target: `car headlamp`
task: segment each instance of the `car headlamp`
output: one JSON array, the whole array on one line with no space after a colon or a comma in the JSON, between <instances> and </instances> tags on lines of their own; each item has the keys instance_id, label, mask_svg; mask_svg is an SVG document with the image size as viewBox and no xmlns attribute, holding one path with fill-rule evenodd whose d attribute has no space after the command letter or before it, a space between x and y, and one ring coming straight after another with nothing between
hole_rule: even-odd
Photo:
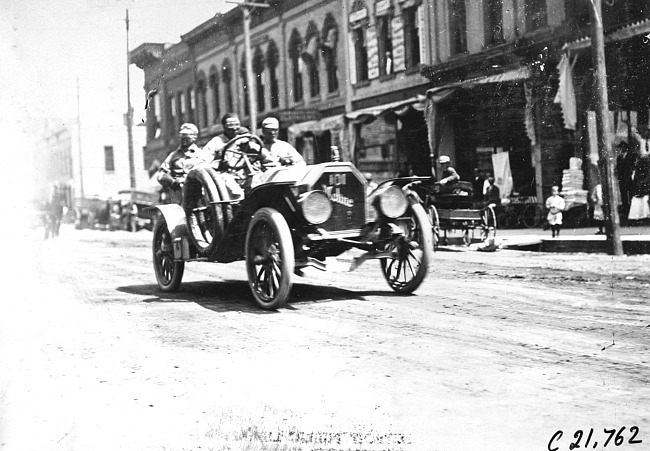
<instances>
[{"instance_id":1,"label":"car headlamp","mask_svg":"<svg viewBox=\"0 0 650 451\"><path fill-rule=\"evenodd\" d=\"M314 225L322 224L329 219L332 213L332 205L330 200L326 194L322 191L316 190L302 194L299 198L298 202L302 210L303 215L306 221L311 224Z\"/></svg>"},{"instance_id":2,"label":"car headlamp","mask_svg":"<svg viewBox=\"0 0 650 451\"><path fill-rule=\"evenodd\" d=\"M400 217L405 213L408 207L408 200L402 189L398 186L393 185L389 187L379 195L379 208L383 215L393 219Z\"/></svg>"}]
</instances>

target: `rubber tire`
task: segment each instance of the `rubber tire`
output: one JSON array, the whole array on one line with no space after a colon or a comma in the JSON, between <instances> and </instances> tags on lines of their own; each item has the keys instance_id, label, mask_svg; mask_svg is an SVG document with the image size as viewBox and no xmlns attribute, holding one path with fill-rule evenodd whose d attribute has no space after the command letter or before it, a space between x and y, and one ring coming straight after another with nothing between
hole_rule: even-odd
<instances>
[{"instance_id":1,"label":"rubber tire","mask_svg":"<svg viewBox=\"0 0 650 451\"><path fill-rule=\"evenodd\" d=\"M382 272L390 287L396 292L402 294L410 294L420 286L428 272L434 257L433 246L433 235L429 220L423 207L418 203L411 203L410 208L411 218L415 226L410 235L417 233L415 237L409 237L409 244L417 241L417 248L421 249L422 253L419 266L415 272L412 271L412 278L403 282L398 282L398 278L400 274L402 266L409 256L400 255L395 258L382 258L380 261ZM402 254L407 251L410 253L412 249L406 249L406 243L400 238L395 240L387 246L386 251L393 246L397 247L397 253ZM392 269L396 262L398 262L397 274L396 277L391 277Z\"/></svg>"},{"instance_id":2,"label":"rubber tire","mask_svg":"<svg viewBox=\"0 0 650 451\"><path fill-rule=\"evenodd\" d=\"M209 167L208 171L214 182L219 196L222 201L227 201L231 200L230 192L227 189L223 174ZM233 218L233 208L231 204L227 203L222 203L222 204L215 206L221 210L222 226L224 234Z\"/></svg>"},{"instance_id":3,"label":"rubber tire","mask_svg":"<svg viewBox=\"0 0 650 451\"><path fill-rule=\"evenodd\" d=\"M183 190L183 207L185 211L190 240L203 257L211 257L224 234L225 229L221 204L209 204L222 200L211 172L215 170L206 165L201 165L191 170L187 175ZM197 209L205 206L204 210Z\"/></svg>"},{"instance_id":4,"label":"rubber tire","mask_svg":"<svg viewBox=\"0 0 650 451\"><path fill-rule=\"evenodd\" d=\"M172 239L164 217L161 217L155 224L153 229L152 252L154 272L160 290L164 292L172 292L177 291L181 283L184 272L185 262L174 262Z\"/></svg>"},{"instance_id":5,"label":"rubber tire","mask_svg":"<svg viewBox=\"0 0 650 451\"><path fill-rule=\"evenodd\" d=\"M482 225L482 240L485 241L489 239L492 232L492 238L496 237L497 224L497 220L495 212L493 207L489 206L484 209L484 221Z\"/></svg>"},{"instance_id":6,"label":"rubber tire","mask_svg":"<svg viewBox=\"0 0 650 451\"><path fill-rule=\"evenodd\" d=\"M262 208L255 213L248 227L245 246L246 264L249 286L257 304L264 310L274 310L282 307L286 304L292 285L292 277L295 267L294 247L290 230L284 217L277 210L270 208ZM272 234L273 241L277 246L279 261L268 266L268 262L256 263L255 259L261 256L260 252L267 253L266 257L271 257L273 251L270 247L274 244L259 242L261 228L267 228ZM260 287L263 276L268 276L269 270L278 280L274 290L269 293L264 293L264 287Z\"/></svg>"},{"instance_id":7,"label":"rubber tire","mask_svg":"<svg viewBox=\"0 0 650 451\"><path fill-rule=\"evenodd\" d=\"M438 249L440 241L440 222L438 213L436 208L433 204L428 207L428 214L432 229L433 248L434 250Z\"/></svg>"}]
</instances>

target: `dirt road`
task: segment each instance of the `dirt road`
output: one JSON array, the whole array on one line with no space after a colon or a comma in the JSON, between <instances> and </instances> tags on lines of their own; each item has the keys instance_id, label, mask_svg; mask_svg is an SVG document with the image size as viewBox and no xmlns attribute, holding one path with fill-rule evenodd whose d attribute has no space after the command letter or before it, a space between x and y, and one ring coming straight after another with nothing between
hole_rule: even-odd
<instances>
[{"instance_id":1,"label":"dirt road","mask_svg":"<svg viewBox=\"0 0 650 451\"><path fill-rule=\"evenodd\" d=\"M63 230L61 238L26 246L14 266L0 310L0 450L219 450L223 449L444 450L568 450L577 430L584 430L579 445L593 449L650 450L650 256L560 255L517 252L438 252L429 278L415 296L398 297L391 294L374 261L348 274L346 257L332 262L329 273L313 272L297 280L289 306L276 313L257 309L248 292L243 265L188 264L181 292L166 296L156 290L151 267L148 233L107 232ZM615 429L606 448L607 429Z\"/></svg>"}]
</instances>

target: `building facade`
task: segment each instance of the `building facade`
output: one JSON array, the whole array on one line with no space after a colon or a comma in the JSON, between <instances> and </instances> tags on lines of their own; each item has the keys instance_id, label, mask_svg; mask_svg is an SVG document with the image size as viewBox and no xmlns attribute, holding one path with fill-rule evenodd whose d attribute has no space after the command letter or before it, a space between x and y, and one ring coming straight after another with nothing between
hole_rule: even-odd
<instances>
[{"instance_id":1,"label":"building facade","mask_svg":"<svg viewBox=\"0 0 650 451\"><path fill-rule=\"evenodd\" d=\"M200 24L172 45L144 43L131 52L132 62L145 71L145 92L149 93L145 166L156 167L177 144L177 129L182 122L195 122L200 128L199 145L221 132L220 117L226 112L238 112L244 124L250 126L249 95L256 97L258 125L266 115L281 119L281 136L293 143L309 163L328 161L330 146L339 146L343 157L381 180L400 174L429 175L436 172L436 157L448 154L463 179L470 180L475 170L494 174L506 195L513 191L541 202L553 185L560 184L571 157L581 157L587 166L592 149L590 84L591 64L588 52L589 17L586 0L273 0L268 8L255 8L251 14L251 49L254 86L247 86L242 13L238 8ZM649 13L647 0L615 0L603 2L613 117L633 117L642 124L648 121L648 88L639 75L648 71L647 40ZM565 88L571 84L573 96Z\"/></svg>"}]
</instances>

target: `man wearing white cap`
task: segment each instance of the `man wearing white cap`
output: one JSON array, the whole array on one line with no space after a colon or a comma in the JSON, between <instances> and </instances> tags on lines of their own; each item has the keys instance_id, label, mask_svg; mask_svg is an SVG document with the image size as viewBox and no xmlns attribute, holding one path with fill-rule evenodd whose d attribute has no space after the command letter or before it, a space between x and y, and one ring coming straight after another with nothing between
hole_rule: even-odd
<instances>
[{"instance_id":1,"label":"man wearing white cap","mask_svg":"<svg viewBox=\"0 0 650 451\"><path fill-rule=\"evenodd\" d=\"M284 141L278 139L279 127L279 122L276 118L268 117L262 123L262 138L264 145L262 150L261 161L263 168L268 168L278 166L290 166L294 165L305 166L306 164L303 158L297 150L290 144Z\"/></svg>"},{"instance_id":2,"label":"man wearing white cap","mask_svg":"<svg viewBox=\"0 0 650 451\"><path fill-rule=\"evenodd\" d=\"M185 123L181 125L179 133L180 144L178 148L169 154L158 171L157 176L158 182L169 191L169 195L173 203L181 203L182 188L187 174L198 163L207 161L206 156L195 143L198 136L198 128L193 124L189 123Z\"/></svg>"},{"instance_id":3,"label":"man wearing white cap","mask_svg":"<svg viewBox=\"0 0 650 451\"><path fill-rule=\"evenodd\" d=\"M460 177L455 169L451 165L451 161L449 157L444 155L439 157L439 163L441 166L441 180L438 182L442 185L452 185L459 181Z\"/></svg>"}]
</instances>

